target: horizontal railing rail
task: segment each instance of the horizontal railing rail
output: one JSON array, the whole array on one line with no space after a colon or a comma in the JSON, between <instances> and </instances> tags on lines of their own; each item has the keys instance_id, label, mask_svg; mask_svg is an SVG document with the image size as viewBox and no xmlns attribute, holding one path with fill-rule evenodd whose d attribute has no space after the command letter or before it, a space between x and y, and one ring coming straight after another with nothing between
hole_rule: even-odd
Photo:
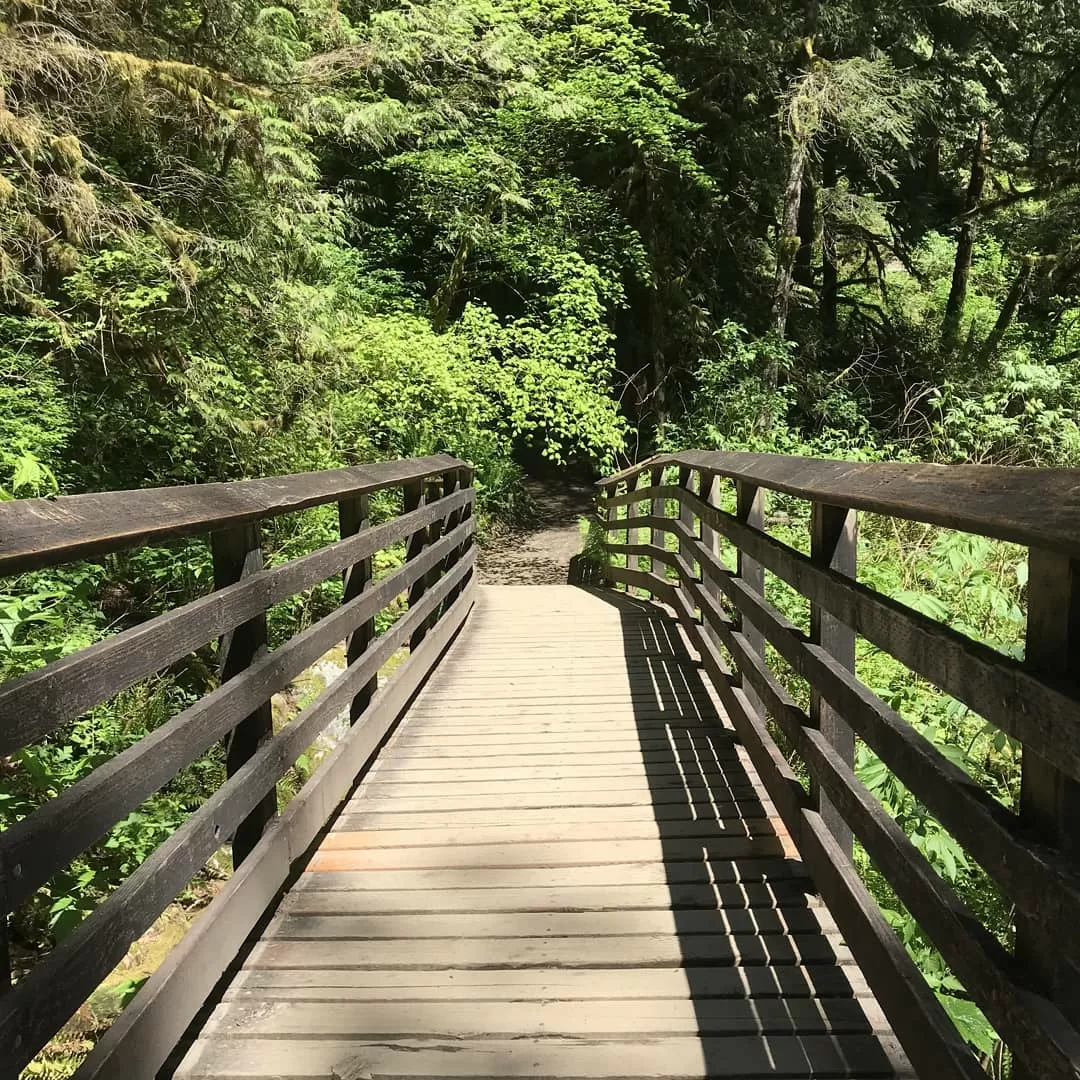
<instances>
[{"instance_id":1,"label":"horizontal railing rail","mask_svg":"<svg viewBox=\"0 0 1080 1080\"><path fill-rule=\"evenodd\" d=\"M851 860L854 836L1012 1051L1021 1077L1080 1076L1080 1003L1074 990L1080 965L1080 794L1080 470L852 463L767 455L691 451L652 459L600 482L606 521L609 583L642 589L674 608L698 648L729 714L794 841L919 1074L930 1078L976 1077L981 1069L860 879ZM1029 563L1026 659L1015 660L855 580L859 509L1027 545ZM999 802L859 679L855 671L855 637L859 635L1023 745L1020 811ZM1016 948L1006 948L979 920L854 773L855 737L859 737L997 885L1015 909ZM765 515L767 489L810 502L809 556L768 534ZM809 633L796 626L765 598L766 570L809 600ZM810 690L809 710L796 701L765 649L765 643ZM770 719L811 780L809 793L771 734ZM734 481L733 511L722 509L722 481ZM721 537L736 549L734 567L721 558Z\"/></svg>"},{"instance_id":2,"label":"horizontal railing rail","mask_svg":"<svg viewBox=\"0 0 1080 1080\"><path fill-rule=\"evenodd\" d=\"M225 782L66 938L12 986L6 969L0 995L0 1075L14 1077L62 1027L223 844L230 839L235 870L225 887L103 1038L77 1074L83 1078L154 1076L287 878L453 637L471 607L475 558L472 471L463 461L443 455L291 477L0 504L0 573L18 573L149 543L209 533L215 591L0 685L0 756L56 734L64 724L207 645L219 640L220 684L0 834L0 899L4 931L11 913L182 771L224 740L227 746ZM264 568L260 522L266 518L336 501L342 539L302 557ZM339 574L346 575L342 605L272 651L267 651L267 609ZM346 641L346 670L275 734L270 700L341 641ZM353 724L279 816L276 784L342 711ZM370 495L400 488L402 511L377 525L370 523ZM404 542L405 563L377 581L373 574L373 555ZM407 595L407 609L380 635L375 632L375 618ZM403 647L409 659L380 687L379 671Z\"/></svg>"}]
</instances>

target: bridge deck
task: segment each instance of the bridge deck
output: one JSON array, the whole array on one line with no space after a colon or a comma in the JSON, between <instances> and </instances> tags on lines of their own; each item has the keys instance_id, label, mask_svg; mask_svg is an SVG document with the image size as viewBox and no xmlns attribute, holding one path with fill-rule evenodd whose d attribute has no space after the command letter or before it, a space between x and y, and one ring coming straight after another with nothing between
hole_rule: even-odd
<instances>
[{"instance_id":1,"label":"bridge deck","mask_svg":"<svg viewBox=\"0 0 1080 1080\"><path fill-rule=\"evenodd\" d=\"M912 1074L746 762L674 624L659 609L616 594L558 587L484 587L470 621L236 974L175 1075L186 1080L236 1078L511 1077L872 1077Z\"/></svg>"}]
</instances>

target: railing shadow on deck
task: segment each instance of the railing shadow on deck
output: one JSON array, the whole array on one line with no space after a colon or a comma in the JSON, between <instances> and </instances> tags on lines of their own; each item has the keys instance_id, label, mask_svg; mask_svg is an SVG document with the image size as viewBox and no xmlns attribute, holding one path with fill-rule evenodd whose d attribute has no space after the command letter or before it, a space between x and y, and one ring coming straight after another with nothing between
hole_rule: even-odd
<instances>
[{"instance_id":1,"label":"railing shadow on deck","mask_svg":"<svg viewBox=\"0 0 1080 1080\"><path fill-rule=\"evenodd\" d=\"M893 1076L895 1063L872 1038L858 1040L827 1038L831 1031L870 1036L874 1025L863 1009L850 978L850 956L819 920L820 907L806 869L776 830L783 828L763 799L761 786L743 762L736 735L711 693L673 615L651 602L608 589L583 586L619 611L624 654L636 725L685 976L698 1023L706 1076L731 1071L733 1053L744 1057L746 1071L804 1069L825 1075ZM729 1022L722 1032L717 1026L715 1006L719 999L746 1002L745 1029L733 1033ZM845 1052L856 1044L858 1060L845 1060ZM809 1022L806 1005L817 1012L818 1022Z\"/></svg>"}]
</instances>

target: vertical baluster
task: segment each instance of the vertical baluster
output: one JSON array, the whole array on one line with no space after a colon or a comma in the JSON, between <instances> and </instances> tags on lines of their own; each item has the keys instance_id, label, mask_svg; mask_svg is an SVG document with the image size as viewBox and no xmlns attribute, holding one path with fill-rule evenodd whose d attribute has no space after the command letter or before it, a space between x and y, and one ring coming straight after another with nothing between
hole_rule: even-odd
<instances>
[{"instance_id":1,"label":"vertical baluster","mask_svg":"<svg viewBox=\"0 0 1080 1080\"><path fill-rule=\"evenodd\" d=\"M1028 608L1025 665L1040 677L1075 681L1080 670L1080 561L1054 552L1034 548L1029 551ZM1080 784L1025 746L1022 757L1020 816L1031 835L1060 850L1075 864L1080 863ZM1016 953L1035 987L1056 1003L1073 1025L1080 1028L1080 955L1073 926L1047 925L1018 913L1016 928ZM1017 1080L1037 1080L1036 1074L1018 1064L1015 1073Z\"/></svg>"},{"instance_id":2,"label":"vertical baluster","mask_svg":"<svg viewBox=\"0 0 1080 1080\"><path fill-rule=\"evenodd\" d=\"M680 554L694 576L699 576L694 543L681 539L679 547ZM680 500L678 511L678 519L691 536L696 537L696 517L688 506ZM680 468L678 476L678 486L689 493L693 490L691 482L692 472L689 468Z\"/></svg>"},{"instance_id":3,"label":"vertical baluster","mask_svg":"<svg viewBox=\"0 0 1080 1080\"><path fill-rule=\"evenodd\" d=\"M446 497L454 494L465 486L462 480L463 470L452 470L442 475L441 482L442 497ZM450 534L460 524L463 514L463 508L453 511L444 518L442 524L442 534ZM440 570L440 576L448 572L456 563L460 557L460 548L454 547L443 560ZM433 613L432 624L438 621L442 611L449 607L455 597L449 593L439 612Z\"/></svg>"},{"instance_id":4,"label":"vertical baluster","mask_svg":"<svg viewBox=\"0 0 1080 1080\"><path fill-rule=\"evenodd\" d=\"M339 501L339 531L342 539L352 536L370 527L369 495L361 495ZM370 556L361 560L345 571L343 603L347 603L372 587L373 577L373 561ZM350 666L361 657L375 637L375 620L373 616L361 625L348 637L346 645L346 662ZM377 673L371 680L357 691L350 704L350 720L353 724L370 702L377 688L378 678Z\"/></svg>"},{"instance_id":5,"label":"vertical baluster","mask_svg":"<svg viewBox=\"0 0 1080 1080\"><path fill-rule=\"evenodd\" d=\"M720 492L720 477L702 470L699 474L699 496L707 504L714 507L719 504ZM719 558L720 552L720 536L703 518L700 522L701 545L705 550ZM706 594L719 605L721 601L721 591L718 584L702 572L699 566L699 575L702 580L702 587ZM704 622L704 631L715 646L720 647L719 636L709 623Z\"/></svg>"},{"instance_id":6,"label":"vertical baluster","mask_svg":"<svg viewBox=\"0 0 1080 1080\"><path fill-rule=\"evenodd\" d=\"M736 517L745 524L760 530L764 528L765 491L746 481L736 480ZM764 569L760 563L750 557L740 548L737 557L737 574L749 588L760 594L764 594ZM736 622L750 647L759 654L764 655L764 635L746 619L736 616ZM744 680L741 685L749 703L759 715L764 715L764 706L756 691Z\"/></svg>"},{"instance_id":7,"label":"vertical baluster","mask_svg":"<svg viewBox=\"0 0 1080 1080\"><path fill-rule=\"evenodd\" d=\"M611 500L617 495L619 485L615 483L604 489L606 508L606 520L609 526L618 520L618 508L612 505ZM618 532L609 528L605 533L607 543L612 544L619 543ZM611 566L618 566L621 556L617 554L608 555ZM617 587L617 583L611 581L607 583L613 587Z\"/></svg>"},{"instance_id":8,"label":"vertical baluster","mask_svg":"<svg viewBox=\"0 0 1080 1080\"><path fill-rule=\"evenodd\" d=\"M424 485L421 480L407 482L403 490L403 513L408 513L420 508L424 502ZM428 530L426 526L413 532L407 540L406 553L406 563L413 561L422 554L427 540ZM408 608L413 608L419 603L426 589L426 578L422 575L408 589ZM410 650L415 650L423 639L426 627L419 627L410 640Z\"/></svg>"},{"instance_id":9,"label":"vertical baluster","mask_svg":"<svg viewBox=\"0 0 1080 1080\"><path fill-rule=\"evenodd\" d=\"M256 523L221 530L212 534L211 543L215 588L222 588L261 570L263 566L260 524ZM267 619L264 611L222 638L220 645L220 678L223 683L239 674L267 652ZM272 708L269 699L237 725L227 739L226 762L227 776L232 777L273 734ZM232 839L233 866L238 866L259 841L267 824L276 815L276 790L272 788L238 827Z\"/></svg>"},{"instance_id":10,"label":"vertical baluster","mask_svg":"<svg viewBox=\"0 0 1080 1080\"><path fill-rule=\"evenodd\" d=\"M650 532L650 545L663 551L666 547L667 532L661 528L653 527ZM657 519L666 517L666 500L658 497L653 497L649 510L650 516ZM653 466L649 472L649 486L656 487L662 485L664 470L662 466ZM650 558L650 572L666 580L666 565L658 560ZM654 592L651 598L658 600L658 595Z\"/></svg>"},{"instance_id":11,"label":"vertical baluster","mask_svg":"<svg viewBox=\"0 0 1080 1080\"><path fill-rule=\"evenodd\" d=\"M7 898L6 877L10 871L5 860L0 856L0 999L11 990L11 971L9 915L9 906Z\"/></svg>"},{"instance_id":12,"label":"vertical baluster","mask_svg":"<svg viewBox=\"0 0 1080 1080\"><path fill-rule=\"evenodd\" d=\"M820 503L813 503L811 509L811 559L816 565L829 568L850 577L856 575L857 541L857 511ZM823 647L848 670L855 671L855 631L815 604L810 605L810 641ZM849 766L854 765L854 737L850 728L837 712L823 700L818 692L811 687L810 717ZM811 793L826 826L844 852L850 856L852 852L852 833L847 824L826 797L812 784Z\"/></svg>"},{"instance_id":13,"label":"vertical baluster","mask_svg":"<svg viewBox=\"0 0 1080 1080\"><path fill-rule=\"evenodd\" d=\"M650 500L644 499L632 505L627 512L634 517L648 516L650 507ZM649 530L644 528L633 530L631 542L637 545L648 544ZM635 490L648 487L648 472L642 471L635 476L630 482ZM643 600L648 598L653 594L646 588L642 588L638 591ZM641 569L641 558L635 555L633 566L634 570ZM652 572L653 567L651 558L648 562L648 573Z\"/></svg>"},{"instance_id":14,"label":"vertical baluster","mask_svg":"<svg viewBox=\"0 0 1080 1080\"><path fill-rule=\"evenodd\" d=\"M439 500L443 493L443 485L442 478L427 482L425 489L425 503L429 505ZM428 526L426 544L431 546L438 542L443 534L446 519L437 519ZM436 563L425 575L425 592L432 589L442 575L443 568L441 563ZM438 608L433 610L425 621L423 629L420 634L420 641L428 633L438 620L440 612Z\"/></svg>"},{"instance_id":15,"label":"vertical baluster","mask_svg":"<svg viewBox=\"0 0 1080 1080\"><path fill-rule=\"evenodd\" d=\"M465 466L452 474L446 474L447 477L454 476L451 490L462 490L472 487L473 470ZM447 557L444 563L444 572L449 571L464 555L472 544L470 540L456 546ZM471 517L473 510L472 498L454 515L450 515L452 519L448 526L449 531L464 523ZM444 610L450 606L467 584L467 577L451 590L444 606Z\"/></svg>"}]
</instances>

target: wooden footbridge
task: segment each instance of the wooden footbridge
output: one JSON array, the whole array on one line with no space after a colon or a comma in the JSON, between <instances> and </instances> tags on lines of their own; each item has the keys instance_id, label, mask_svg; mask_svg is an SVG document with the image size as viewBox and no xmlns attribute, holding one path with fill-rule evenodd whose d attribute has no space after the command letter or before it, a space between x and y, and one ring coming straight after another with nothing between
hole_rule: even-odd
<instances>
[{"instance_id":1,"label":"wooden footbridge","mask_svg":"<svg viewBox=\"0 0 1080 1080\"><path fill-rule=\"evenodd\" d=\"M0 756L62 733L90 708L217 640L221 684L0 835L0 905L15 913L110 829L220 741L227 740L226 781L69 936L0 992L0 1080L17 1078L223 844L232 846L234 874L81 1065L78 1080L480 1078L912 1077L973 1080L985 1073L868 893L852 862L853 838L1006 1041L1016 1079L1080 1076L1080 799L1080 572L1080 477L1074 471L843 463L760 455L691 452L656 459L600 482L607 560L575 568L584 585L477 587L471 469L445 455L286 478L0 503L0 573L12 575L204 534L213 545L214 591L0 686ZM978 533L1029 547L1027 659L1008 658L858 582L854 563L859 510ZM1018 812L995 801L855 676L855 635L884 650L1023 745L1023 786ZM1015 940L1002 944L921 855L853 771L855 738L870 746L1015 907ZM324 504L338 504L341 539L298 559L263 565L260 521ZM343 573L341 606L268 652L267 609ZM348 666L317 698L275 731L270 699L344 639ZM352 722L298 794L279 812L276 782L343 711ZM763 511L768 490L810 503L810 526L802 552L771 537ZM810 608L806 634L765 599L765 572L800 592ZM403 544L396 570L374 576L373 556Z\"/></svg>"}]
</instances>

